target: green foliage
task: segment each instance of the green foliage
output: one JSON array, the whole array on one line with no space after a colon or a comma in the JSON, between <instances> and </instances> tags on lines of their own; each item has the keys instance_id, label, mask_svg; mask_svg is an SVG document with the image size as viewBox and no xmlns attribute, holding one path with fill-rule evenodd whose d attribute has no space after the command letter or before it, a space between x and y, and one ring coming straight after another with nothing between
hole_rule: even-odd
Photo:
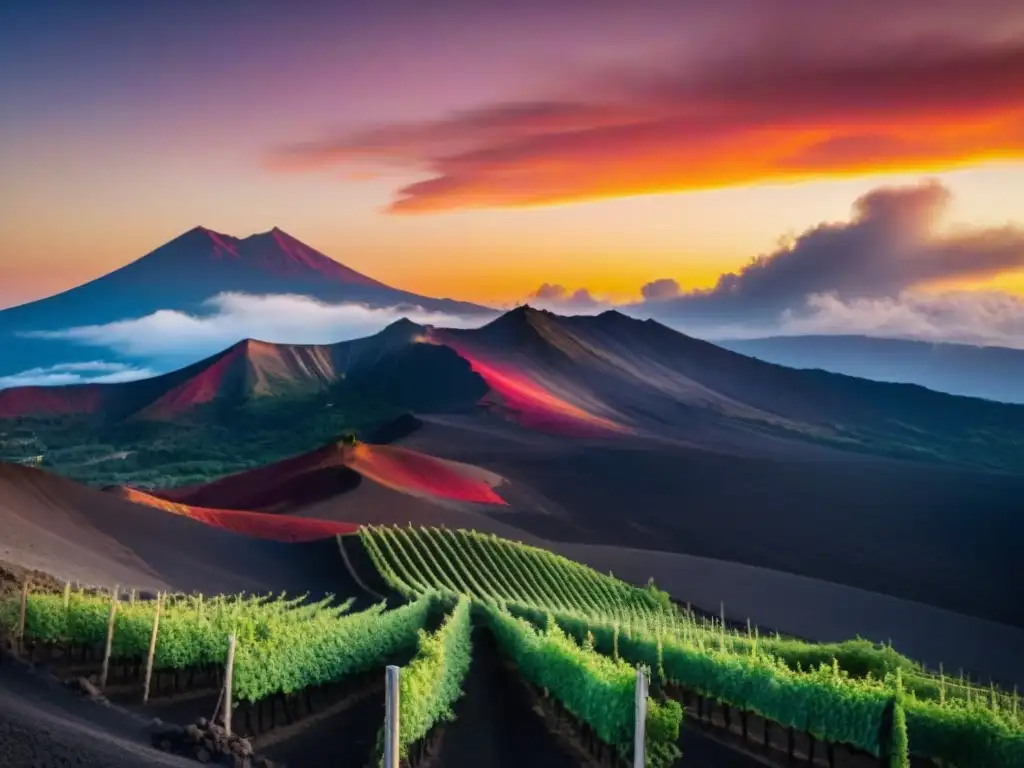
<instances>
[{"instance_id":1,"label":"green foliage","mask_svg":"<svg viewBox=\"0 0 1024 768\"><path fill-rule=\"evenodd\" d=\"M384 602L360 613L347 616L352 600L336 606L331 597L311 604L303 598L231 597L169 596L161 612L154 665L156 669L179 669L225 663L229 634L237 634L233 692L238 701L254 701L278 693L289 693L342 678L378 666L398 653L412 651L437 597L427 593L417 601L386 612ZM30 593L26 608L26 638L45 643L65 643L98 647L105 643L111 597L106 595L71 592L66 608L63 595ZM155 601L119 602L115 617L112 658L138 660L147 656L156 606ZM19 597L5 602L4 615L8 615Z\"/></svg>"},{"instance_id":2,"label":"green foliage","mask_svg":"<svg viewBox=\"0 0 1024 768\"><path fill-rule=\"evenodd\" d=\"M680 625L650 626L637 622L627 632L618 632L616 623L557 613L558 626L580 641L589 635L596 650L612 658L616 651L628 662L657 668L659 652L665 678L707 697L755 713L780 724L809 732L822 740L851 744L878 756L883 747L878 738L885 706L899 692L892 746L901 755L905 739L910 754L939 759L961 767L1002 768L1024 765L1024 722L1017 707L992 705L993 698L921 700L905 682L903 658L886 648L873 660L862 640L850 645L868 670L882 668L884 674L859 678L849 673L838 660L802 667L797 654L784 661L764 648L798 649L798 641L768 641L719 645L720 632L702 631L693 619ZM509 604L509 611L539 627L546 627L551 615L537 607ZM887 672L879 659L886 659L894 668Z\"/></svg>"},{"instance_id":3,"label":"green foliage","mask_svg":"<svg viewBox=\"0 0 1024 768\"><path fill-rule=\"evenodd\" d=\"M591 616L638 620L642 617L663 614L668 610L656 589L639 589L545 550L477 532L439 528L398 528L366 526L360 529L360 535L378 571L400 593L409 596L433 590L452 595L461 594L479 601L503 601L520 602L561 612Z\"/></svg>"},{"instance_id":4,"label":"green foliage","mask_svg":"<svg viewBox=\"0 0 1024 768\"><path fill-rule=\"evenodd\" d=\"M667 612L671 612L675 610L675 606L669 593L658 588L655 583L653 578L650 578L645 588L651 596L653 602Z\"/></svg>"},{"instance_id":5,"label":"green foliage","mask_svg":"<svg viewBox=\"0 0 1024 768\"><path fill-rule=\"evenodd\" d=\"M553 623L546 632L538 631L529 623L491 605L482 610L501 647L514 661L522 675L560 701L569 712L590 726L602 741L614 747L623 755L632 754L635 719L636 671L628 664L585 650ZM648 697L645 750L646 764L651 768L670 766L680 754L676 745L682 713L677 702L662 704Z\"/></svg>"},{"instance_id":6,"label":"green foliage","mask_svg":"<svg viewBox=\"0 0 1024 768\"><path fill-rule=\"evenodd\" d=\"M384 612L384 604L350 616L338 617L316 615L311 619L272 625L267 632L240 637L235 656L234 693L238 700L255 701L277 693L291 693L312 686L335 681L379 666L396 654L415 649L419 630L425 625L434 597L426 596L416 602Z\"/></svg>"},{"instance_id":7,"label":"green foliage","mask_svg":"<svg viewBox=\"0 0 1024 768\"><path fill-rule=\"evenodd\" d=\"M897 671L896 678L896 694L893 698L892 705L892 729L889 746L889 768L910 768L910 761L909 742L906 715L904 709L904 694L901 677Z\"/></svg>"},{"instance_id":8,"label":"green foliage","mask_svg":"<svg viewBox=\"0 0 1024 768\"><path fill-rule=\"evenodd\" d=\"M471 654L471 605L469 599L461 598L434 635L420 629L418 651L411 663L402 668L400 676L400 727L399 742L402 756L406 756L408 746L423 738L438 722L455 719L451 707L461 694L461 687L470 664Z\"/></svg>"},{"instance_id":9,"label":"green foliage","mask_svg":"<svg viewBox=\"0 0 1024 768\"><path fill-rule=\"evenodd\" d=\"M1024 765L1024 725L1009 712L996 712L980 701L953 700L942 705L934 701L921 701L909 696L903 701L910 754L941 759L951 765L984 768L1010 768Z\"/></svg>"}]
</instances>

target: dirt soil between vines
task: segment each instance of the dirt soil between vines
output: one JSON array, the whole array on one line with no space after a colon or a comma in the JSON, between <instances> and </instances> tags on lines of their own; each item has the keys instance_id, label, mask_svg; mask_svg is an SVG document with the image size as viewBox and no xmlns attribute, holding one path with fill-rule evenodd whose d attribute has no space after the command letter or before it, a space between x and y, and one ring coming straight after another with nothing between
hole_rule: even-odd
<instances>
[{"instance_id":1,"label":"dirt soil between vines","mask_svg":"<svg viewBox=\"0 0 1024 768\"><path fill-rule=\"evenodd\" d=\"M464 694L454 706L455 720L447 725L435 764L441 768L477 768L482 765L491 768L577 768L586 764L568 752L546 728L540 716L532 710L526 690L505 667L491 633L484 626L473 629L472 661L464 688Z\"/></svg>"},{"instance_id":2,"label":"dirt soil between vines","mask_svg":"<svg viewBox=\"0 0 1024 768\"><path fill-rule=\"evenodd\" d=\"M194 768L195 762L159 752L148 745L147 721L116 708L96 703L62 687L57 681L4 655L0 660L0 765L10 768L151 768L156 765L171 768Z\"/></svg>"}]
</instances>

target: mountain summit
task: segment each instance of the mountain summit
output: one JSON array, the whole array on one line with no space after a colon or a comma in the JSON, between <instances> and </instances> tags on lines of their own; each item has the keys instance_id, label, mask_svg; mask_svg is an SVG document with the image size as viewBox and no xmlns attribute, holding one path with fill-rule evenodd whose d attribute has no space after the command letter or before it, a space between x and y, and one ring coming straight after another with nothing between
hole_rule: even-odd
<instances>
[{"instance_id":1,"label":"mountain summit","mask_svg":"<svg viewBox=\"0 0 1024 768\"><path fill-rule=\"evenodd\" d=\"M135 262L149 269L166 268L172 271L186 264L198 266L229 265L236 269L247 269L279 277L303 279L315 276L329 282L393 290L388 286L362 274L332 259L277 227L239 239L199 225Z\"/></svg>"}]
</instances>

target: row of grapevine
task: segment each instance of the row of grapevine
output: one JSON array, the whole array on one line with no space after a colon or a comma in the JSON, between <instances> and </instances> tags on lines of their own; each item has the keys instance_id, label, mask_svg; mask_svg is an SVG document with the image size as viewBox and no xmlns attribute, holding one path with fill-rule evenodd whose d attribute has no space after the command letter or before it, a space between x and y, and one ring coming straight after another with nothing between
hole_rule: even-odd
<instances>
[{"instance_id":1,"label":"row of grapevine","mask_svg":"<svg viewBox=\"0 0 1024 768\"><path fill-rule=\"evenodd\" d=\"M783 725L807 732L822 741L848 744L876 755L894 746L880 741L882 718L888 702L898 697L911 753L966 768L1007 768L1024 765L1024 726L1019 712L951 698L941 702L918 699L912 690L904 690L901 670L857 678L842 670L836 661L796 670L753 642L747 654L739 654L697 635L690 643L670 635L657 636L638 631L623 631L615 624L585 621L574 616L558 615L557 624L574 638L593 638L594 647L602 653L660 669L666 680L713 699ZM528 605L511 606L510 611L540 627L549 620L548 614Z\"/></svg>"},{"instance_id":2,"label":"row of grapevine","mask_svg":"<svg viewBox=\"0 0 1024 768\"><path fill-rule=\"evenodd\" d=\"M236 651L233 691L238 701L255 701L278 693L289 694L309 687L337 681L353 674L370 670L385 663L388 658L415 648L419 632L427 621L436 597L429 595L404 606L385 611L383 603L362 612L338 618L318 616L304 622L275 625L268 633L240 637Z\"/></svg>"},{"instance_id":3,"label":"row of grapevine","mask_svg":"<svg viewBox=\"0 0 1024 768\"><path fill-rule=\"evenodd\" d=\"M663 614L666 610L646 592L547 551L478 532L437 528L407 529L369 526L361 529L361 537L378 571L400 593L410 596L434 590L448 594L462 594L479 601L500 600L521 602L558 611L598 617L643 617Z\"/></svg>"},{"instance_id":4,"label":"row of grapevine","mask_svg":"<svg viewBox=\"0 0 1024 768\"><path fill-rule=\"evenodd\" d=\"M301 598L272 597L220 597L205 600L199 595L172 595L163 603L154 665L155 669L181 669L223 663L226 653L226 637L234 631L243 639L270 634L274 628L290 624L301 625L311 619L337 619L349 610L352 600L334 606L332 597L304 606ZM97 647L106 641L111 596L68 590L64 595L44 593L29 593L26 605L25 637L37 643ZM112 659L139 659L147 655L156 608L156 600L139 600L117 604L111 653ZM7 614L19 610L12 600Z\"/></svg>"},{"instance_id":5,"label":"row of grapevine","mask_svg":"<svg viewBox=\"0 0 1024 768\"><path fill-rule=\"evenodd\" d=\"M623 617L619 622L622 628L649 636L678 639L691 645L700 642L705 646L745 656L750 654L754 648L774 656L795 670L812 668L837 661L840 667L853 677L884 676L899 669L906 679L925 675L921 665L900 654L889 646L875 644L863 639L858 639L829 643L813 643L793 638L778 636L761 636L757 629L748 622L745 633L727 628L721 621L698 617L691 612L677 611L673 613L649 613ZM574 612L568 612L561 614L600 622L600 617Z\"/></svg>"},{"instance_id":6,"label":"row of grapevine","mask_svg":"<svg viewBox=\"0 0 1024 768\"><path fill-rule=\"evenodd\" d=\"M872 676L881 679L899 670L906 690L920 700L934 701L941 704L948 700L959 699L967 703L981 704L1005 713L1019 713L1024 728L1024 706L1019 691L1000 691L992 684L980 685L964 677L962 672L956 677L927 670L920 664L897 652L891 645L879 644L859 638L841 642L815 643L789 637L762 635L747 621L746 631L727 628L722 621L698 616L689 611L643 612L633 609L610 618L620 622L621 628L655 637L674 637L687 644L718 648L742 655L748 655L756 648L781 660L796 672L835 662L852 677L861 678ZM558 614L593 621L605 620L609 618L577 610L562 611L555 609Z\"/></svg>"},{"instance_id":7,"label":"row of grapevine","mask_svg":"<svg viewBox=\"0 0 1024 768\"><path fill-rule=\"evenodd\" d=\"M417 654L410 663L401 669L400 677L399 738L400 752L403 757L407 755L409 746L424 738L439 722L453 719L452 706L461 694L463 682L470 664L471 654L471 602L465 598L460 598L437 631L431 635L420 629Z\"/></svg>"},{"instance_id":8,"label":"row of grapevine","mask_svg":"<svg viewBox=\"0 0 1024 768\"><path fill-rule=\"evenodd\" d=\"M288 694L307 687L332 682L377 666L396 654L415 649L419 630L425 625L438 596L427 591L420 598L404 606L386 611L384 602L357 614L348 614L352 600L335 606L331 597L316 603L302 603L303 598L225 597L204 600L201 596L171 596L161 610L154 661L154 669L178 670L225 664L229 634L236 634L233 691L236 701L255 701L279 693ZM64 594L31 593L27 596L24 633L27 640L40 644L91 647L102 646L106 640L111 598L100 593L68 592ZM117 605L110 657L114 660L138 660L147 657L157 601L134 601ZM20 610L18 599L4 601L0 616L7 628Z\"/></svg>"},{"instance_id":9,"label":"row of grapevine","mask_svg":"<svg viewBox=\"0 0 1024 768\"><path fill-rule=\"evenodd\" d=\"M578 644L551 622L545 631L539 631L529 623L492 604L482 608L487 623L504 651L516 664L521 674L536 686L543 688L577 718L588 725L602 741L624 756L632 754L635 722L635 669L622 661L602 656ZM674 701L658 702L648 697L646 726L645 755L650 768L662 768L672 765L679 756L677 743L682 715L681 707Z\"/></svg>"}]
</instances>

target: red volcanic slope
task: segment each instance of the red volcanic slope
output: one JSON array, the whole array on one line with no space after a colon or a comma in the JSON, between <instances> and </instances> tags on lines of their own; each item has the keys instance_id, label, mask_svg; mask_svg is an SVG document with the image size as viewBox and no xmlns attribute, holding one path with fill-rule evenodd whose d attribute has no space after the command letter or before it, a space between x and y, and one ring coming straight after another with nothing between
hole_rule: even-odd
<instances>
[{"instance_id":1,"label":"red volcanic slope","mask_svg":"<svg viewBox=\"0 0 1024 768\"><path fill-rule=\"evenodd\" d=\"M441 459L407 449L390 446L359 444L355 447L332 444L313 452L222 478L201 486L160 492L161 497L186 504L233 509L276 509L293 505L299 495L310 493L330 495L346 491L344 476L328 474L332 469L356 473L376 483L406 494L433 499L502 505L506 503L492 488L501 478L477 467Z\"/></svg>"},{"instance_id":2,"label":"red volcanic slope","mask_svg":"<svg viewBox=\"0 0 1024 768\"><path fill-rule=\"evenodd\" d=\"M382 485L407 494L487 504L506 505L505 501L493 490L486 473L476 468L395 446L361 444L345 449L343 461L349 467L364 476ZM499 478L490 478L497 483Z\"/></svg>"},{"instance_id":3,"label":"red volcanic slope","mask_svg":"<svg viewBox=\"0 0 1024 768\"><path fill-rule=\"evenodd\" d=\"M35 414L60 415L98 412L102 409L104 401L102 385L87 384L73 387L53 387L37 386L10 388L0 390L0 418L16 418L21 416Z\"/></svg>"},{"instance_id":4,"label":"red volcanic slope","mask_svg":"<svg viewBox=\"0 0 1024 768\"><path fill-rule=\"evenodd\" d=\"M353 524L246 511L210 509L171 502L132 488L121 487L111 491L121 498L190 518L212 526L253 537L291 543L306 542L358 532L358 526Z\"/></svg>"},{"instance_id":5,"label":"red volcanic slope","mask_svg":"<svg viewBox=\"0 0 1024 768\"><path fill-rule=\"evenodd\" d=\"M168 419L185 412L191 408L209 403L224 393L226 380L234 373L241 375L240 368L247 366L246 353L247 346L244 342L233 347L217 361L175 386L138 413L139 417L155 419Z\"/></svg>"},{"instance_id":6,"label":"red volcanic slope","mask_svg":"<svg viewBox=\"0 0 1024 768\"><path fill-rule=\"evenodd\" d=\"M455 341L450 335L442 331L431 333L429 340L449 347L470 364L471 369L482 378L513 419L524 427L571 437L598 437L631 432L629 428L577 406L556 394L526 371L517 369L511 364L488 359L486 353L470 349L468 345Z\"/></svg>"}]
</instances>

